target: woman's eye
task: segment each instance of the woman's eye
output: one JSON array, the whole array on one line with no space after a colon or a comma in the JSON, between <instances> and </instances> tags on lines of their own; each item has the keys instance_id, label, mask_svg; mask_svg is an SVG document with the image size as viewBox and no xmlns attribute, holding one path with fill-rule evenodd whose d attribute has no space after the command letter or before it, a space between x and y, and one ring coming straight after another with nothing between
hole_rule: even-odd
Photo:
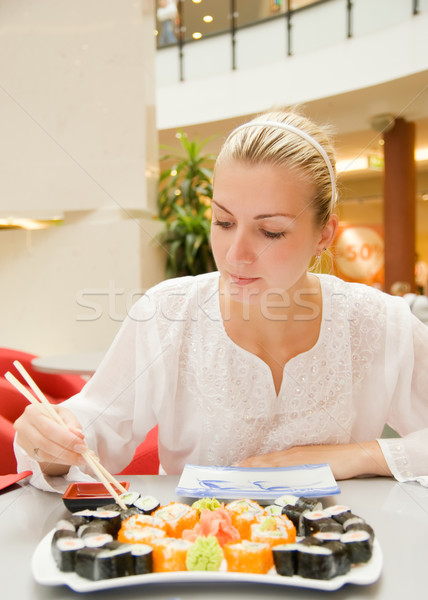
<instances>
[{"instance_id":1,"label":"woman's eye","mask_svg":"<svg viewBox=\"0 0 428 600\"><path fill-rule=\"evenodd\" d=\"M232 227L233 223L225 221L222 221L217 220L213 221L213 224L222 228L227 229L231 227Z\"/></svg>"},{"instance_id":2,"label":"woman's eye","mask_svg":"<svg viewBox=\"0 0 428 600\"><path fill-rule=\"evenodd\" d=\"M284 232L272 232L265 230L261 230L264 236L270 239L278 239L282 237L285 237L286 233Z\"/></svg>"}]
</instances>

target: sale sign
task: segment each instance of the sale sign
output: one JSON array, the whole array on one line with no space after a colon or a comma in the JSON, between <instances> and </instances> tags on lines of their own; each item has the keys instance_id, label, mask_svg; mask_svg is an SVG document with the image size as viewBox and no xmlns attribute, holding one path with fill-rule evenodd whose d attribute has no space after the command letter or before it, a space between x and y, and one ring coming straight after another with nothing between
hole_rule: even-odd
<instances>
[{"instance_id":1,"label":"sale sign","mask_svg":"<svg viewBox=\"0 0 428 600\"><path fill-rule=\"evenodd\" d=\"M383 283L384 253L384 241L381 227L371 226L357 226L340 224L333 250L335 268L337 275L348 281L354 281L368 284Z\"/></svg>"}]
</instances>

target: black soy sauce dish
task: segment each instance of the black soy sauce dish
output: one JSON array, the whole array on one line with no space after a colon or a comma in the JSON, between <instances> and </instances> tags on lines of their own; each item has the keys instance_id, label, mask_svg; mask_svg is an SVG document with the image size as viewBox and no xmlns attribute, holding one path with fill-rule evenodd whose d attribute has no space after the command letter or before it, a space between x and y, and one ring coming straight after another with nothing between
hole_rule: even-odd
<instances>
[{"instance_id":1,"label":"black soy sauce dish","mask_svg":"<svg viewBox=\"0 0 428 600\"><path fill-rule=\"evenodd\" d=\"M74 482L68 486L62 497L64 504L69 511L74 512L86 509L93 509L113 503L115 500L104 485L104 484L96 482ZM127 490L129 490L129 482L120 482L123 487Z\"/></svg>"}]
</instances>

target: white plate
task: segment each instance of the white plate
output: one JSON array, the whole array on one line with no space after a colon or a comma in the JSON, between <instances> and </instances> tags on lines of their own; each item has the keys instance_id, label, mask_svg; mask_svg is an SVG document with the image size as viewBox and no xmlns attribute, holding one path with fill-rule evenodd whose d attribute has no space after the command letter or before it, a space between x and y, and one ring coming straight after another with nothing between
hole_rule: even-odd
<instances>
[{"instance_id":1,"label":"white plate","mask_svg":"<svg viewBox=\"0 0 428 600\"><path fill-rule=\"evenodd\" d=\"M374 542L372 559L367 563L353 566L347 574L327 581L304 578L299 576L287 577L280 576L275 573L262 575L226 572L210 572L188 571L146 574L96 581L85 579L74 573L61 572L57 567L51 553L51 541L54 530L52 530L39 543L33 555L32 562L32 572L35 579L39 584L50 586L65 585L77 592L86 592L138 585L181 583L247 583L268 584L278 586L290 586L322 590L336 590L348 583L367 585L374 583L380 576L382 565L382 552L376 539Z\"/></svg>"},{"instance_id":2,"label":"white plate","mask_svg":"<svg viewBox=\"0 0 428 600\"><path fill-rule=\"evenodd\" d=\"M291 495L317 497L328 496L341 493L328 463L321 464L303 465L291 467L265 468L215 467L191 465L185 465L177 487L175 491L177 495L191 498L214 497L224 499L237 499L247 497L256 500L274 499L284 495Z\"/></svg>"}]
</instances>

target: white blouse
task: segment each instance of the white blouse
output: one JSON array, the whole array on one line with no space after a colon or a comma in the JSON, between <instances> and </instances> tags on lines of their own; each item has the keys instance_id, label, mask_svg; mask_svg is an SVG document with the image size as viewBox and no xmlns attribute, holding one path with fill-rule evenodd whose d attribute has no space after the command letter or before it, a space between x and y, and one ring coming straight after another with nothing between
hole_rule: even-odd
<instances>
[{"instance_id":1,"label":"white blouse","mask_svg":"<svg viewBox=\"0 0 428 600\"><path fill-rule=\"evenodd\" d=\"M360 284L348 283L329 275L319 275L323 299L322 323L319 338L313 348L293 358L285 365L280 393L276 394L272 374L267 364L232 341L225 331L219 305L219 273L210 273L202 276L167 280L151 289L134 305L101 365L81 393L63 403L76 415L82 425L88 446L98 454L102 463L112 472L119 473L131 460L136 448L154 425L159 424L159 453L162 469L169 474L179 474L186 463L206 465L232 465L250 456L276 451L296 445L361 442L380 438L386 422L403 437L378 440L393 475L401 482L428 473L428 328L412 315L406 301Z\"/></svg>"}]
</instances>

